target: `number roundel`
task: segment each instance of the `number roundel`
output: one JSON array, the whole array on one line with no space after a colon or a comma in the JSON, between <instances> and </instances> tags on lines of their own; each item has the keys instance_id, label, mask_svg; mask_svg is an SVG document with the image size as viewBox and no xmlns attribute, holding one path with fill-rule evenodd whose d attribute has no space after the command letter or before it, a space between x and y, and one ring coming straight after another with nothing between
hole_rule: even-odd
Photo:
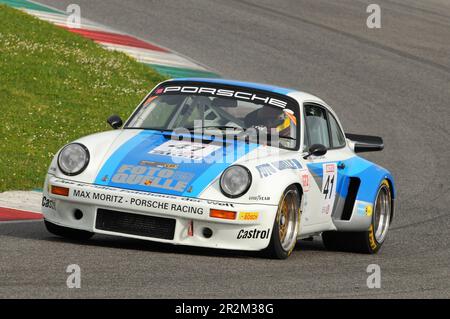
<instances>
[{"instance_id":1,"label":"number roundel","mask_svg":"<svg viewBox=\"0 0 450 319\"><path fill-rule=\"evenodd\" d=\"M322 213L327 215L332 213L334 207L334 203L336 194L337 170L337 166L336 163L327 163L323 165L323 173L322 192L323 196Z\"/></svg>"}]
</instances>

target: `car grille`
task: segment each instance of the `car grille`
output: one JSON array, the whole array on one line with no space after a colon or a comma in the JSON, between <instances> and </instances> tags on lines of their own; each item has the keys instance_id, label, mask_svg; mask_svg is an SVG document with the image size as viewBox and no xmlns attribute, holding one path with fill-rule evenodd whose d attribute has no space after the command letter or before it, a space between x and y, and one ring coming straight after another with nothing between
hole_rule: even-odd
<instances>
[{"instance_id":1,"label":"car grille","mask_svg":"<svg viewBox=\"0 0 450 319\"><path fill-rule=\"evenodd\" d=\"M114 232L162 239L173 240L175 228L176 220L174 219L128 213L104 209L97 209L96 225L96 229Z\"/></svg>"}]
</instances>

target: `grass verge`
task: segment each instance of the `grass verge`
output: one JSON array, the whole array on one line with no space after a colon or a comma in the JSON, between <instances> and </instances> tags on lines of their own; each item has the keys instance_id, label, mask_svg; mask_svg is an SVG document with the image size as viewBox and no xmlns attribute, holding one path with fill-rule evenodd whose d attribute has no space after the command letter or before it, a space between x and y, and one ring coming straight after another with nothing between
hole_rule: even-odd
<instances>
[{"instance_id":1,"label":"grass verge","mask_svg":"<svg viewBox=\"0 0 450 319\"><path fill-rule=\"evenodd\" d=\"M105 50L92 41L8 7L0 4L0 112L2 122L0 126L0 191L11 190L24 190L42 187L43 180L52 157L61 146L70 141L85 135L109 129L105 119L114 112L126 118L147 91L164 78L152 69L131 59L122 53Z\"/></svg>"}]
</instances>

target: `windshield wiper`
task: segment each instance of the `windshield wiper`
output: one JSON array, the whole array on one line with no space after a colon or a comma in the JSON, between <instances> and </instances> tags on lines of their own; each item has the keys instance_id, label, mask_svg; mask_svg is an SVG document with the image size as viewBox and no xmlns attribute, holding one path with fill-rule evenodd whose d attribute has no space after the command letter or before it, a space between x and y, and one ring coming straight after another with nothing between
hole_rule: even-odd
<instances>
[{"instance_id":1,"label":"windshield wiper","mask_svg":"<svg viewBox=\"0 0 450 319\"><path fill-rule=\"evenodd\" d=\"M137 129L148 130L152 130L162 132L173 132L173 130L171 129L154 128L148 127L130 127L126 126L128 127L124 127L124 129Z\"/></svg>"},{"instance_id":2,"label":"windshield wiper","mask_svg":"<svg viewBox=\"0 0 450 319\"><path fill-rule=\"evenodd\" d=\"M201 130L208 128L227 129L230 128L230 129L239 130L243 130L243 128L234 126L218 125L210 125L208 126L197 127L191 128L186 128L186 130L191 131L193 131L197 129L203 129Z\"/></svg>"}]
</instances>

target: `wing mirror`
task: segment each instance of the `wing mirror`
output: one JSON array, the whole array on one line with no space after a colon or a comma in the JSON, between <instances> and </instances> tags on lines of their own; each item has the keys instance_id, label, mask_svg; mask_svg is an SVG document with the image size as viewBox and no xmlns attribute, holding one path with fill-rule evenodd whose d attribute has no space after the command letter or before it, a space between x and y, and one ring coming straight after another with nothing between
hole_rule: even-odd
<instances>
[{"instance_id":1,"label":"wing mirror","mask_svg":"<svg viewBox=\"0 0 450 319\"><path fill-rule=\"evenodd\" d=\"M107 122L113 129L117 129L121 127L123 124L123 122L119 115L111 115L107 120Z\"/></svg>"},{"instance_id":2,"label":"wing mirror","mask_svg":"<svg viewBox=\"0 0 450 319\"><path fill-rule=\"evenodd\" d=\"M321 144L314 144L310 146L308 152L303 158L306 159L312 155L317 156L322 156L326 154L327 152L327 147Z\"/></svg>"}]
</instances>

